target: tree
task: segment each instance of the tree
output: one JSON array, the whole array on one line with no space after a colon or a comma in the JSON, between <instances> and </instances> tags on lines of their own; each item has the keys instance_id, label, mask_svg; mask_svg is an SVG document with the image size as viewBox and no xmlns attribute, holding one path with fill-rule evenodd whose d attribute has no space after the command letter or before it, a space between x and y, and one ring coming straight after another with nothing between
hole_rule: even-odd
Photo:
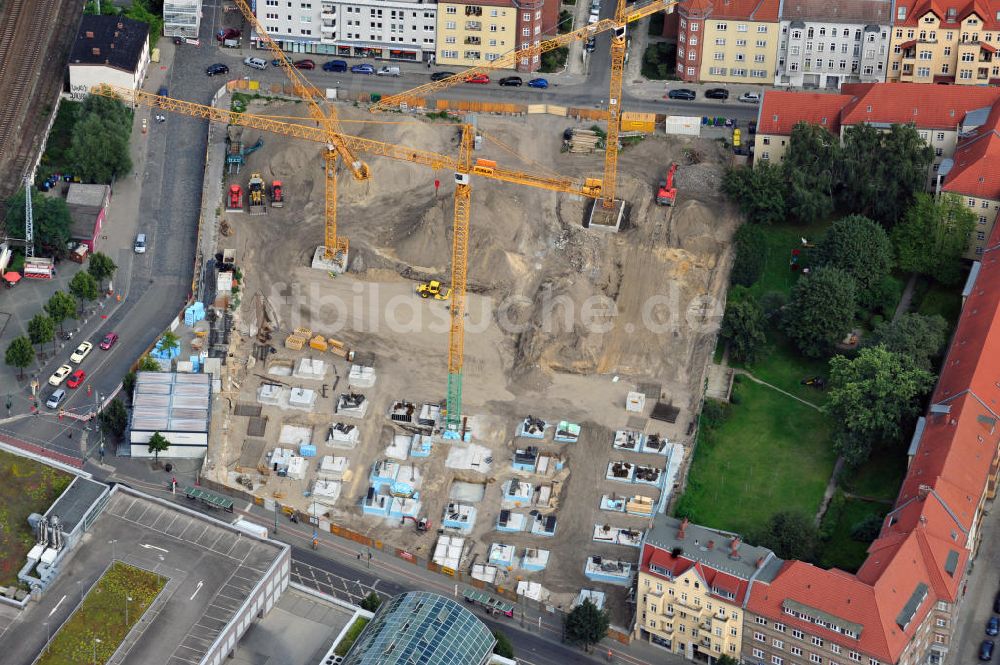
<instances>
[{"instance_id":1,"label":"tree","mask_svg":"<svg viewBox=\"0 0 1000 665\"><path fill-rule=\"evenodd\" d=\"M766 318L770 319L775 316L780 314L781 311L787 303L788 298L787 294L782 291L767 291L760 297L759 302Z\"/></svg>"},{"instance_id":2,"label":"tree","mask_svg":"<svg viewBox=\"0 0 1000 665\"><path fill-rule=\"evenodd\" d=\"M906 426L920 411L920 399L933 387L934 377L930 372L919 367L912 358L889 350L883 345L861 348L856 358L850 359L839 355L830 360L831 375L828 408L837 426L834 441L836 450L850 466L856 466L866 461L873 447L890 445L898 442Z\"/></svg>"},{"instance_id":3,"label":"tree","mask_svg":"<svg viewBox=\"0 0 1000 665\"><path fill-rule=\"evenodd\" d=\"M715 659L715 665L739 665L739 661L735 658L729 655L723 654Z\"/></svg>"},{"instance_id":4,"label":"tree","mask_svg":"<svg viewBox=\"0 0 1000 665\"><path fill-rule=\"evenodd\" d=\"M372 590L361 602L360 607L370 612L374 612L382 605L382 598Z\"/></svg>"},{"instance_id":5,"label":"tree","mask_svg":"<svg viewBox=\"0 0 1000 665\"><path fill-rule=\"evenodd\" d=\"M123 402L119 399L113 399L99 415L99 420L102 430L107 435L119 439L123 437L127 428L128 422L128 415Z\"/></svg>"},{"instance_id":6,"label":"tree","mask_svg":"<svg viewBox=\"0 0 1000 665\"><path fill-rule=\"evenodd\" d=\"M726 307L719 335L728 342L730 351L734 359L743 362L753 362L760 348L766 343L765 326L765 319L763 309L752 295L747 294L744 298L738 300L730 299Z\"/></svg>"},{"instance_id":7,"label":"tree","mask_svg":"<svg viewBox=\"0 0 1000 665\"><path fill-rule=\"evenodd\" d=\"M793 511L782 511L772 515L770 519L755 532L750 538L757 544L770 548L779 558L788 559L795 559L807 561L813 559L818 539L818 532L812 519L801 513Z\"/></svg>"},{"instance_id":8,"label":"tree","mask_svg":"<svg viewBox=\"0 0 1000 665\"><path fill-rule=\"evenodd\" d=\"M155 431L148 442L148 452L154 453L155 463L158 464L158 456L160 452L164 452L170 447L170 443L159 431Z\"/></svg>"},{"instance_id":9,"label":"tree","mask_svg":"<svg viewBox=\"0 0 1000 665\"><path fill-rule=\"evenodd\" d=\"M80 305L85 301L92 301L98 298L99 294L99 290L97 282L89 272L83 271L78 271L71 280L69 286L70 293L75 297Z\"/></svg>"},{"instance_id":10,"label":"tree","mask_svg":"<svg viewBox=\"0 0 1000 665\"><path fill-rule=\"evenodd\" d=\"M600 609L589 599L585 599L582 603L574 608L565 618L564 631L567 640L574 644L579 644L589 651L591 646L601 641L607 634L610 624L610 620L607 610Z\"/></svg>"},{"instance_id":11,"label":"tree","mask_svg":"<svg viewBox=\"0 0 1000 665\"><path fill-rule=\"evenodd\" d=\"M88 270L89 274L98 282L99 286L103 287L103 281L112 277L117 269L117 265L105 254L100 252L96 252L89 258Z\"/></svg>"},{"instance_id":12,"label":"tree","mask_svg":"<svg viewBox=\"0 0 1000 665\"><path fill-rule=\"evenodd\" d=\"M157 372L162 370L160 363L148 355L144 355L138 362L136 371L141 372L146 372L148 371Z\"/></svg>"},{"instance_id":13,"label":"tree","mask_svg":"<svg viewBox=\"0 0 1000 665\"><path fill-rule=\"evenodd\" d=\"M828 217L834 210L833 196L836 179L836 170L840 157L839 140L825 128L815 124L800 122L793 127L782 165L788 184L786 197L789 215L805 223Z\"/></svg>"},{"instance_id":14,"label":"tree","mask_svg":"<svg viewBox=\"0 0 1000 665\"><path fill-rule=\"evenodd\" d=\"M32 190L32 211L35 247L40 250L40 254L50 253L58 258L64 255L70 238L71 219L69 210L63 198L47 196L36 190ZM12 237L25 238L25 196L23 188L7 201L7 210L6 221L7 231Z\"/></svg>"},{"instance_id":15,"label":"tree","mask_svg":"<svg viewBox=\"0 0 1000 665\"><path fill-rule=\"evenodd\" d=\"M723 179L722 190L740 209L749 223L762 224L778 223L784 221L786 214L786 185L783 168L768 161L763 161L751 168L741 167L728 170Z\"/></svg>"},{"instance_id":16,"label":"tree","mask_svg":"<svg viewBox=\"0 0 1000 665\"><path fill-rule=\"evenodd\" d=\"M735 257L730 277L731 283L749 287L758 281L765 268L767 256L767 244L764 232L759 226L751 224L742 224L734 235Z\"/></svg>"},{"instance_id":17,"label":"tree","mask_svg":"<svg viewBox=\"0 0 1000 665\"><path fill-rule=\"evenodd\" d=\"M77 176L87 182L109 184L115 179L131 171L132 165L129 149L129 131L118 126L113 118L107 119L96 113L84 112L74 127L68 156Z\"/></svg>"},{"instance_id":18,"label":"tree","mask_svg":"<svg viewBox=\"0 0 1000 665\"><path fill-rule=\"evenodd\" d=\"M855 303L855 286L853 278L841 269L833 267L820 267L808 275L802 276L793 288L790 300L783 310L782 323L786 333L805 356L820 357L848 332L854 315Z\"/></svg>"},{"instance_id":19,"label":"tree","mask_svg":"<svg viewBox=\"0 0 1000 665\"><path fill-rule=\"evenodd\" d=\"M496 643L493 649L493 653L505 658L511 659L515 658L514 650L511 642L507 636L504 633L497 629L493 629L492 632L496 640Z\"/></svg>"},{"instance_id":20,"label":"tree","mask_svg":"<svg viewBox=\"0 0 1000 665\"><path fill-rule=\"evenodd\" d=\"M893 229L892 237L901 269L930 276L944 284L955 284L961 276L962 258L969 247L969 241L977 222L976 215L954 194L944 194L937 200L927 193L918 193L912 206L907 210L904 220Z\"/></svg>"},{"instance_id":21,"label":"tree","mask_svg":"<svg viewBox=\"0 0 1000 665\"><path fill-rule=\"evenodd\" d=\"M166 331L162 336L157 346L158 349L162 351L170 352L179 347L180 341L176 334L170 331Z\"/></svg>"},{"instance_id":22,"label":"tree","mask_svg":"<svg viewBox=\"0 0 1000 665\"><path fill-rule=\"evenodd\" d=\"M814 253L816 265L826 265L840 268L854 278L858 299L864 306L871 306L881 279L890 273L893 263L893 248L888 236L884 229L873 221L860 215L852 215L838 220L834 223L819 242Z\"/></svg>"},{"instance_id":23,"label":"tree","mask_svg":"<svg viewBox=\"0 0 1000 665\"><path fill-rule=\"evenodd\" d=\"M49 342L54 341L54 322L50 317L43 313L37 313L28 323L28 332L31 343L40 347Z\"/></svg>"},{"instance_id":24,"label":"tree","mask_svg":"<svg viewBox=\"0 0 1000 665\"><path fill-rule=\"evenodd\" d=\"M132 398L136 381L136 372L127 372L122 379L122 388L124 393L130 401Z\"/></svg>"},{"instance_id":25,"label":"tree","mask_svg":"<svg viewBox=\"0 0 1000 665\"><path fill-rule=\"evenodd\" d=\"M23 336L19 336L14 339L8 347L5 354L5 363L9 366L19 369L18 378L23 380L23 370L29 366L34 359L35 354L30 338Z\"/></svg>"},{"instance_id":26,"label":"tree","mask_svg":"<svg viewBox=\"0 0 1000 665\"><path fill-rule=\"evenodd\" d=\"M58 325L61 333L63 330L63 323L66 318L75 318L77 311L77 300L71 295L62 291L56 291L50 298L44 308L47 313L54 323Z\"/></svg>"},{"instance_id":27,"label":"tree","mask_svg":"<svg viewBox=\"0 0 1000 665\"><path fill-rule=\"evenodd\" d=\"M912 203L915 193L923 190L927 181L929 168L934 159L934 150L920 137L913 125L892 125L889 131L885 132L865 123L848 126L844 131L840 165L840 202L844 209L866 215L890 230Z\"/></svg>"},{"instance_id":28,"label":"tree","mask_svg":"<svg viewBox=\"0 0 1000 665\"><path fill-rule=\"evenodd\" d=\"M913 313L904 313L899 318L883 322L875 327L870 345L882 345L889 351L907 356L919 367L926 370L931 370L931 359L937 356L945 344L948 325L946 320L938 314L929 316Z\"/></svg>"},{"instance_id":29,"label":"tree","mask_svg":"<svg viewBox=\"0 0 1000 665\"><path fill-rule=\"evenodd\" d=\"M853 524L850 530L850 536L852 540L863 542L872 542L878 535L881 530L885 515L881 514L872 514Z\"/></svg>"}]
</instances>

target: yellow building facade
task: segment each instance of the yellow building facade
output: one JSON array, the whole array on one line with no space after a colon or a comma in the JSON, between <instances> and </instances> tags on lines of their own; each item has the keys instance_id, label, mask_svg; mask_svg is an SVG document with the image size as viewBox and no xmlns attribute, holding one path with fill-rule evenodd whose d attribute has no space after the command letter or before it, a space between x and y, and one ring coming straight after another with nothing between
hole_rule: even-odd
<instances>
[{"instance_id":1,"label":"yellow building facade","mask_svg":"<svg viewBox=\"0 0 1000 665\"><path fill-rule=\"evenodd\" d=\"M773 79L776 68L777 53L780 40L780 27L778 22L761 21L728 20L709 18L704 21L703 43L699 79L704 82L767 84ZM688 39L698 39L692 34Z\"/></svg>"},{"instance_id":2,"label":"yellow building facade","mask_svg":"<svg viewBox=\"0 0 1000 665\"><path fill-rule=\"evenodd\" d=\"M996 52L1000 44L1000 30L974 13L960 17L953 7L943 12L928 10L911 20L898 21L893 28L887 80L920 83L953 83L961 85L986 85L1000 82L1000 61ZM906 7L899 6L900 10L906 11Z\"/></svg>"},{"instance_id":3,"label":"yellow building facade","mask_svg":"<svg viewBox=\"0 0 1000 665\"><path fill-rule=\"evenodd\" d=\"M517 10L512 6L495 6L480 4L439 3L437 13L437 29L436 62L440 66L473 67L488 64L508 52L517 48Z\"/></svg>"}]
</instances>

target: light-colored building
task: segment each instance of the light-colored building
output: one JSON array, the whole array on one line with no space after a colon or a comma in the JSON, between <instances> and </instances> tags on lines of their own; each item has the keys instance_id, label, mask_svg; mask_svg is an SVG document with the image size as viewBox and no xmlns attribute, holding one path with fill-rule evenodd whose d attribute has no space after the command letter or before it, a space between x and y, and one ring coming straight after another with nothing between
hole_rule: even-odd
<instances>
[{"instance_id":1,"label":"light-colored building","mask_svg":"<svg viewBox=\"0 0 1000 665\"><path fill-rule=\"evenodd\" d=\"M201 19L203 14L201 0L165 0L163 4L163 16L164 20L163 31L164 36L197 39L199 35Z\"/></svg>"},{"instance_id":2,"label":"light-colored building","mask_svg":"<svg viewBox=\"0 0 1000 665\"><path fill-rule=\"evenodd\" d=\"M768 161L776 163L782 160L787 150L793 128L800 122L818 125L825 128L840 139L840 118L842 110L854 98L849 95L837 95L824 93L796 92L768 90L764 94L758 114L757 132L754 137L754 155L755 163Z\"/></svg>"},{"instance_id":3,"label":"light-colored building","mask_svg":"<svg viewBox=\"0 0 1000 665\"><path fill-rule=\"evenodd\" d=\"M123 17L113 16L83 15L69 59L69 78L71 94L76 98L83 98L91 87L104 83L135 90L139 88L146 74L150 58L148 32L148 24Z\"/></svg>"},{"instance_id":4,"label":"light-colored building","mask_svg":"<svg viewBox=\"0 0 1000 665\"><path fill-rule=\"evenodd\" d=\"M637 618L634 630L635 636L688 659L711 662L723 655L738 659L743 637L743 606L750 588L756 579L771 580L783 564L769 549L742 544L738 535L692 524L685 520L661 516L654 523L643 543L637 585Z\"/></svg>"},{"instance_id":5,"label":"light-colored building","mask_svg":"<svg viewBox=\"0 0 1000 665\"><path fill-rule=\"evenodd\" d=\"M709 0L692 0L678 5L678 45L676 71L681 80L689 82L701 81L758 84L765 84L773 80L776 67L778 46L780 41L779 0L730 0L726 2L713 2Z\"/></svg>"},{"instance_id":6,"label":"light-colored building","mask_svg":"<svg viewBox=\"0 0 1000 665\"><path fill-rule=\"evenodd\" d=\"M997 49L1000 44L1000 6L995 1L983 3L950 3L939 0L897 0L893 30L888 80L921 83L954 83L962 85L991 85L1000 83L1000 61L997 57Z\"/></svg>"},{"instance_id":7,"label":"light-colored building","mask_svg":"<svg viewBox=\"0 0 1000 665\"><path fill-rule=\"evenodd\" d=\"M837 89L845 83L885 81L892 17L892 0L841 0L834 3L827 0L802 0L782 4L781 37L778 49L775 85L795 87Z\"/></svg>"},{"instance_id":8,"label":"light-colored building","mask_svg":"<svg viewBox=\"0 0 1000 665\"><path fill-rule=\"evenodd\" d=\"M506 53L518 49L517 12L511 1L497 0L465 4L443 2L439 4L437 23L438 42L436 59L439 66L471 67L490 63Z\"/></svg>"},{"instance_id":9,"label":"light-colored building","mask_svg":"<svg viewBox=\"0 0 1000 665\"><path fill-rule=\"evenodd\" d=\"M1000 211L1000 134L1000 101L994 105L983 124L975 128L971 127L975 114L969 114L964 127L965 131L952 160L943 164L941 170L943 177L941 192L957 195L977 218L977 225L971 237L967 258L979 260L984 253L987 239L991 237Z\"/></svg>"}]
</instances>

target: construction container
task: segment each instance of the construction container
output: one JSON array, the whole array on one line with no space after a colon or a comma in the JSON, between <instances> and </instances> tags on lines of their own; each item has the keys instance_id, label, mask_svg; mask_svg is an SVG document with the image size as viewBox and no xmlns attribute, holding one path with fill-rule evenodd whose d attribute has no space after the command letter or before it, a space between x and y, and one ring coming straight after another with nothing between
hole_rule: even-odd
<instances>
[{"instance_id":1,"label":"construction container","mask_svg":"<svg viewBox=\"0 0 1000 665\"><path fill-rule=\"evenodd\" d=\"M620 126L622 131L630 131L653 132L655 128L656 118L655 114L651 113L631 112L623 112L621 116Z\"/></svg>"},{"instance_id":2,"label":"construction container","mask_svg":"<svg viewBox=\"0 0 1000 665\"><path fill-rule=\"evenodd\" d=\"M671 116L666 116L665 123L665 134L679 135L700 136L701 118L692 116Z\"/></svg>"}]
</instances>

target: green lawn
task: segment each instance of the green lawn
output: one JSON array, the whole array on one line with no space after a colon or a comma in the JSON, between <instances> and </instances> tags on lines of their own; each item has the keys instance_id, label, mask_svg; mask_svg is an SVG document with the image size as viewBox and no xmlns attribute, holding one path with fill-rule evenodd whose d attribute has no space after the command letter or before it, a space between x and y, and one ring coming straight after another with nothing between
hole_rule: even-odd
<instances>
[{"instance_id":1,"label":"green lawn","mask_svg":"<svg viewBox=\"0 0 1000 665\"><path fill-rule=\"evenodd\" d=\"M335 654L341 656L346 655L348 651L370 621L367 617L358 617L350 627L341 640L337 645L335 649Z\"/></svg>"},{"instance_id":2,"label":"green lawn","mask_svg":"<svg viewBox=\"0 0 1000 665\"><path fill-rule=\"evenodd\" d=\"M27 458L0 451L0 586L17 585L17 572L25 564L25 556L36 541L27 520L31 513L43 514L72 481L72 475Z\"/></svg>"},{"instance_id":3,"label":"green lawn","mask_svg":"<svg viewBox=\"0 0 1000 665\"><path fill-rule=\"evenodd\" d=\"M905 447L898 447L893 450L878 450L873 453L868 461L858 469L846 471L841 480L841 484L846 491L857 496L884 500L894 502L897 496L906 472L907 464Z\"/></svg>"},{"instance_id":4,"label":"green lawn","mask_svg":"<svg viewBox=\"0 0 1000 665\"><path fill-rule=\"evenodd\" d=\"M828 513L824 520L824 528L830 528L830 538L820 546L820 564L826 568L836 567L849 572L856 572L867 556L867 549L870 543L857 541L851 538L851 530L854 525L873 514L885 515L891 507L883 504L847 499L838 515ZM827 520L836 520L831 525Z\"/></svg>"},{"instance_id":5,"label":"green lawn","mask_svg":"<svg viewBox=\"0 0 1000 665\"><path fill-rule=\"evenodd\" d=\"M779 225L762 227L767 240L767 259L764 272L758 282L750 287L750 292L758 298L769 291L778 291L788 294L800 275L799 271L790 269L791 252L795 249L802 249L802 237L811 243L816 242L831 224L827 221L806 225Z\"/></svg>"},{"instance_id":6,"label":"green lawn","mask_svg":"<svg viewBox=\"0 0 1000 665\"><path fill-rule=\"evenodd\" d=\"M680 503L693 521L719 528L745 533L766 521L772 514L784 510L798 510L811 515L817 510L834 465L835 457L830 444L831 423L828 417L773 390L745 379L733 388L740 404L729 406L728 418L715 429L702 428L689 477L687 490Z\"/></svg>"},{"instance_id":7,"label":"green lawn","mask_svg":"<svg viewBox=\"0 0 1000 665\"><path fill-rule=\"evenodd\" d=\"M791 342L779 331L773 328L768 331L766 345L753 365L743 365L739 363L731 362L734 367L742 366L758 378L816 405L821 406L826 402L827 394L825 390L801 384L805 377L820 376L829 381L829 369L828 360L807 358L798 353Z\"/></svg>"},{"instance_id":8,"label":"green lawn","mask_svg":"<svg viewBox=\"0 0 1000 665\"><path fill-rule=\"evenodd\" d=\"M70 169L68 153L71 146L72 134L82 108L82 102L63 100L60 104L53 126L46 143L45 151L42 156L41 165L36 180L36 184L42 183L52 172L65 172Z\"/></svg>"},{"instance_id":9,"label":"green lawn","mask_svg":"<svg viewBox=\"0 0 1000 665\"><path fill-rule=\"evenodd\" d=\"M92 662L95 646L98 663L106 663L118 648L132 626L136 624L163 587L167 579L154 573L115 561L88 594L80 606L54 636L48 650L37 660L37 665L75 665ZM126 624L126 602L128 602L128 616Z\"/></svg>"},{"instance_id":10,"label":"green lawn","mask_svg":"<svg viewBox=\"0 0 1000 665\"><path fill-rule=\"evenodd\" d=\"M961 308L961 286L944 286L933 282L927 289L920 299L916 309L918 313L926 315L939 314L949 322L950 328L954 328L959 316Z\"/></svg>"}]
</instances>

